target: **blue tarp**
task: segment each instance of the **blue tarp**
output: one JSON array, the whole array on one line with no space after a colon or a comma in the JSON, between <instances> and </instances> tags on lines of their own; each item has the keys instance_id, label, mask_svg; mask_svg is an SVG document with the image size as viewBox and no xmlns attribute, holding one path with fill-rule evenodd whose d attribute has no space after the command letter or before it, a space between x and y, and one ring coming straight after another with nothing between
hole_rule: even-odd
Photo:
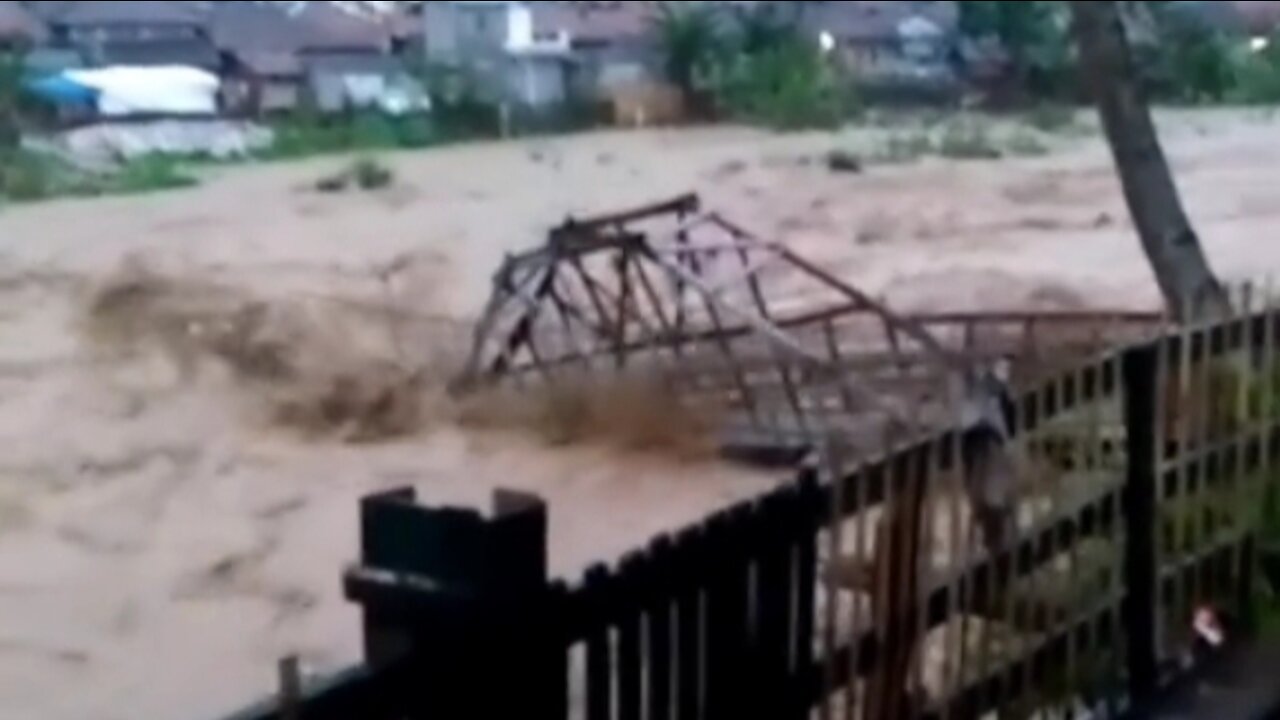
<instances>
[{"instance_id":1,"label":"blue tarp","mask_svg":"<svg viewBox=\"0 0 1280 720\"><path fill-rule=\"evenodd\" d=\"M71 80L63 75L55 75L27 81L24 85L27 91L40 98L56 105L92 105L96 103L98 92L91 88Z\"/></svg>"}]
</instances>

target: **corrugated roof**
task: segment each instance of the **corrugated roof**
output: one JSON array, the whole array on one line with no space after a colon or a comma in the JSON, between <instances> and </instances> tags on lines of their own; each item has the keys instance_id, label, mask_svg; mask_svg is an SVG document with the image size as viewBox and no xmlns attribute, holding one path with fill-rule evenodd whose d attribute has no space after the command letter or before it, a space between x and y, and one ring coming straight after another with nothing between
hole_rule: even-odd
<instances>
[{"instance_id":1,"label":"corrugated roof","mask_svg":"<svg viewBox=\"0 0 1280 720\"><path fill-rule=\"evenodd\" d=\"M47 3L42 12L49 22L61 25L84 25L120 23L155 23L204 25L208 16L206 3L156 0L82 0L62 3Z\"/></svg>"}]
</instances>

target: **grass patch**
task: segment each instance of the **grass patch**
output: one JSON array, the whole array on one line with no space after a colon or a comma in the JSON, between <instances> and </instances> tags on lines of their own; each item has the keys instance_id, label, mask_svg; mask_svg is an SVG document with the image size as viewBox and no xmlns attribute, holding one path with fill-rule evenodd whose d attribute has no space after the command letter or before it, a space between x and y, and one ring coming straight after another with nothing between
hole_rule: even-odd
<instances>
[{"instance_id":1,"label":"grass patch","mask_svg":"<svg viewBox=\"0 0 1280 720\"><path fill-rule=\"evenodd\" d=\"M184 171L181 161L171 157L152 155L130 160L110 171L90 172L73 166L51 155L20 149L0 156L0 199L21 203L68 197L97 197L101 196L139 194L194 186L199 182L194 176Z\"/></svg>"}]
</instances>

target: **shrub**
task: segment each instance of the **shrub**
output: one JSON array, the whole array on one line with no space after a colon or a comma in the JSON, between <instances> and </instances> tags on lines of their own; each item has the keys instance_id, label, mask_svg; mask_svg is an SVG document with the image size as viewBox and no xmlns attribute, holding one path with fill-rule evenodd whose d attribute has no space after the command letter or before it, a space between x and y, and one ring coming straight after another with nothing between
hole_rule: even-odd
<instances>
[{"instance_id":1,"label":"shrub","mask_svg":"<svg viewBox=\"0 0 1280 720\"><path fill-rule=\"evenodd\" d=\"M721 94L723 103L736 118L780 130L793 130L838 127L856 108L852 93L842 88L834 72L818 48L803 38L796 37L753 54L741 57L727 71Z\"/></svg>"},{"instance_id":2,"label":"shrub","mask_svg":"<svg viewBox=\"0 0 1280 720\"><path fill-rule=\"evenodd\" d=\"M944 130L938 143L937 152L943 157L953 159L999 159L1003 153L996 145L985 123L978 121L966 121L960 120L952 123Z\"/></svg>"},{"instance_id":3,"label":"shrub","mask_svg":"<svg viewBox=\"0 0 1280 720\"><path fill-rule=\"evenodd\" d=\"M153 154L129 161L115 174L106 178L107 192L126 194L134 194L189 187L196 185L198 181L190 175L182 171L180 161L165 155Z\"/></svg>"},{"instance_id":4,"label":"shrub","mask_svg":"<svg viewBox=\"0 0 1280 720\"><path fill-rule=\"evenodd\" d=\"M1058 133L1068 131L1075 127L1077 118L1076 109L1069 105L1054 103L1040 103L1033 107L1026 115L1025 120L1029 126L1046 133Z\"/></svg>"},{"instance_id":5,"label":"shrub","mask_svg":"<svg viewBox=\"0 0 1280 720\"><path fill-rule=\"evenodd\" d=\"M875 159L880 162L896 164L913 162L921 158L935 153L935 144L931 136L925 130L909 134L893 134L887 140L881 152L875 154Z\"/></svg>"},{"instance_id":6,"label":"shrub","mask_svg":"<svg viewBox=\"0 0 1280 720\"><path fill-rule=\"evenodd\" d=\"M1246 52L1238 55L1234 65L1234 85L1228 97L1232 101L1242 103L1272 103L1280 101L1280 49L1274 41L1262 52Z\"/></svg>"},{"instance_id":7,"label":"shrub","mask_svg":"<svg viewBox=\"0 0 1280 720\"><path fill-rule=\"evenodd\" d=\"M1042 156L1048 154L1049 150L1048 146L1034 133L1025 129L1021 129L1010 135L1005 144L1006 149L1013 155L1022 156Z\"/></svg>"},{"instance_id":8,"label":"shrub","mask_svg":"<svg viewBox=\"0 0 1280 720\"><path fill-rule=\"evenodd\" d=\"M16 201L31 201L43 199L51 195L53 190L53 181L51 169L48 163L33 153L20 150L13 150L0 153L0 196Z\"/></svg>"},{"instance_id":9,"label":"shrub","mask_svg":"<svg viewBox=\"0 0 1280 720\"><path fill-rule=\"evenodd\" d=\"M370 191L389 187L394 181L394 174L392 170L375 159L366 157L358 159L351 167L351 174L357 186L363 190Z\"/></svg>"},{"instance_id":10,"label":"shrub","mask_svg":"<svg viewBox=\"0 0 1280 720\"><path fill-rule=\"evenodd\" d=\"M54 156L26 150L16 150L0 155L0 197L19 202L27 202L60 197L91 197L116 194L132 194L187 187L197 184L197 179L183 171L180 160L167 156L153 155L131 160L110 173L88 173L65 162Z\"/></svg>"}]
</instances>

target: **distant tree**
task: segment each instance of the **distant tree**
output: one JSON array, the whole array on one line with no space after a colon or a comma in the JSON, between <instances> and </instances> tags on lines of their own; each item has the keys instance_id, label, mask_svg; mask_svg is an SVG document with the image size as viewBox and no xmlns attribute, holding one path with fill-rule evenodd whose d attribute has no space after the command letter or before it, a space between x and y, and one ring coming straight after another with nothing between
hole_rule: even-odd
<instances>
[{"instance_id":1,"label":"distant tree","mask_svg":"<svg viewBox=\"0 0 1280 720\"><path fill-rule=\"evenodd\" d=\"M662 4L657 20L658 36L663 55L667 78L688 96L696 90L701 79L712 73L724 55L728 46L728 39L715 10L709 5L670 2Z\"/></svg>"},{"instance_id":2,"label":"distant tree","mask_svg":"<svg viewBox=\"0 0 1280 720\"><path fill-rule=\"evenodd\" d=\"M961 32L971 39L996 39L1007 55L1018 86L1033 94L1046 95L1062 92L1062 82L1069 74L1071 64L1068 25L1064 12L1066 3L1035 0L1021 0L1014 2L963 0L959 3L959 23Z\"/></svg>"},{"instance_id":3,"label":"distant tree","mask_svg":"<svg viewBox=\"0 0 1280 720\"><path fill-rule=\"evenodd\" d=\"M1237 81L1236 60L1233 45L1209 20L1186 3L1174 2L1148 2L1134 8L1146 10L1154 37L1144 50L1136 53L1154 90L1159 96L1183 102L1221 101L1231 93Z\"/></svg>"},{"instance_id":4,"label":"distant tree","mask_svg":"<svg viewBox=\"0 0 1280 720\"><path fill-rule=\"evenodd\" d=\"M0 151L15 149L20 142L19 111L22 69L21 58L15 51L0 51Z\"/></svg>"},{"instance_id":5,"label":"distant tree","mask_svg":"<svg viewBox=\"0 0 1280 720\"><path fill-rule=\"evenodd\" d=\"M748 6L738 12L736 19L736 49L748 55L775 49L794 40L799 33L799 13L804 6L799 4L766 2Z\"/></svg>"},{"instance_id":6,"label":"distant tree","mask_svg":"<svg viewBox=\"0 0 1280 720\"><path fill-rule=\"evenodd\" d=\"M1117 166L1127 204L1162 293L1170 310L1183 321L1220 316L1230 309L1226 293L1210 267L1199 240L1184 209L1168 163L1160 143L1130 47L1121 2L1086 0L1070 3L1082 67L1097 102L1102 122Z\"/></svg>"}]
</instances>

